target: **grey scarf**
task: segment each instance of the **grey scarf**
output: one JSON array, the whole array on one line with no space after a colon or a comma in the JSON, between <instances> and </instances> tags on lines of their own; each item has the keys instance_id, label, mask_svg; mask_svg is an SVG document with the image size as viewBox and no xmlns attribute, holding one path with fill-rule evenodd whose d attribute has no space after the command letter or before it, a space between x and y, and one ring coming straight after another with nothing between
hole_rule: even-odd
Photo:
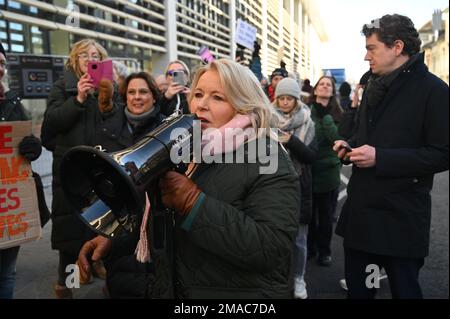
<instances>
[{"instance_id":1,"label":"grey scarf","mask_svg":"<svg viewBox=\"0 0 450 319\"><path fill-rule=\"evenodd\" d=\"M315 130L314 123L311 118L311 112L308 106L301 103L299 103L295 110L289 114L285 114L278 109L277 110L281 118L280 129L295 136L308 146L314 138L315 134Z\"/></svg>"},{"instance_id":2,"label":"grey scarf","mask_svg":"<svg viewBox=\"0 0 450 319\"><path fill-rule=\"evenodd\" d=\"M146 123L150 118L154 116L154 112L157 112L157 110L154 106L150 110L144 113L140 114L134 114L129 111L128 108L125 108L125 114L127 118L129 125L130 132L132 132L138 127Z\"/></svg>"}]
</instances>

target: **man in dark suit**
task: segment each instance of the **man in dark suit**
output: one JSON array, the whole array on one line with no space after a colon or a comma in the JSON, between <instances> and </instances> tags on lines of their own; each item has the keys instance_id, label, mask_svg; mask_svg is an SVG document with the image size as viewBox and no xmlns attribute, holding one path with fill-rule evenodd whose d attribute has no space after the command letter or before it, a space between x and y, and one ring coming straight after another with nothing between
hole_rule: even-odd
<instances>
[{"instance_id":1,"label":"man in dark suit","mask_svg":"<svg viewBox=\"0 0 450 319\"><path fill-rule=\"evenodd\" d=\"M372 273L383 266L388 276L393 298L423 298L418 279L420 270L428 253L431 215L431 199L430 194L433 184L434 174L449 169L449 98L448 85L430 73L424 63L424 56L419 52L421 43L418 32L409 18L399 15L386 15L363 28L367 52L365 60L369 62L372 72L361 102L359 119L353 137L346 141L336 141L334 149L342 160L353 163L352 175L347 189L348 197L343 209L335 232L344 238L345 264L345 275L350 298L373 298L378 284L370 280Z\"/></svg>"}]
</instances>

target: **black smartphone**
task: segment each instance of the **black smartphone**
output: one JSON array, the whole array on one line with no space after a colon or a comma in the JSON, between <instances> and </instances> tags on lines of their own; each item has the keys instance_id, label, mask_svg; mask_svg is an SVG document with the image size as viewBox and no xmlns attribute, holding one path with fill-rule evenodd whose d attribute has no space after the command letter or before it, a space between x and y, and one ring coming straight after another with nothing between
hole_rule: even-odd
<instances>
[{"instance_id":1,"label":"black smartphone","mask_svg":"<svg viewBox=\"0 0 450 319\"><path fill-rule=\"evenodd\" d=\"M339 148L339 150L343 149L344 148L347 152L351 152L352 150L352 148L347 144L343 144L345 145L341 145Z\"/></svg>"}]
</instances>

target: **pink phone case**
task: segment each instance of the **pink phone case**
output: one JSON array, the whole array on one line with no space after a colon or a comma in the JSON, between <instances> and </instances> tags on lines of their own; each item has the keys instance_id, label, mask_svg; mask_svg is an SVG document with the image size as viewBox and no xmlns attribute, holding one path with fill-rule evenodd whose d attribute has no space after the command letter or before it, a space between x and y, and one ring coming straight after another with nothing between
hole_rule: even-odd
<instances>
[{"instance_id":1,"label":"pink phone case","mask_svg":"<svg viewBox=\"0 0 450 319\"><path fill-rule=\"evenodd\" d=\"M113 64L112 60L105 60L103 61L95 61L97 62L90 61L88 64L88 72L90 76L93 81L93 85L98 88L100 80L103 78L113 81Z\"/></svg>"}]
</instances>

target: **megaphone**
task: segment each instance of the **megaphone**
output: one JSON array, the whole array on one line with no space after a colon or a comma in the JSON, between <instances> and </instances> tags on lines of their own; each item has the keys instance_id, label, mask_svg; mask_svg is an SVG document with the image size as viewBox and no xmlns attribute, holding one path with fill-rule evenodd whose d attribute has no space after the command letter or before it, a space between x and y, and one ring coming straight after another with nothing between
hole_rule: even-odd
<instances>
[{"instance_id":1,"label":"megaphone","mask_svg":"<svg viewBox=\"0 0 450 319\"><path fill-rule=\"evenodd\" d=\"M175 113L167 119L158 127L132 146L121 151L111 153L107 153L98 147L78 146L71 149L63 156L61 164L61 179L63 191L78 213L82 221L90 228L97 233L110 238L116 237L125 230L131 233L140 228L137 224L138 218L143 213L145 206L144 191L163 174L171 169L177 169L183 171L193 152L193 134L196 115L179 115ZM188 159L177 163L172 160L171 155L176 154L180 155L188 149Z\"/></svg>"}]
</instances>

